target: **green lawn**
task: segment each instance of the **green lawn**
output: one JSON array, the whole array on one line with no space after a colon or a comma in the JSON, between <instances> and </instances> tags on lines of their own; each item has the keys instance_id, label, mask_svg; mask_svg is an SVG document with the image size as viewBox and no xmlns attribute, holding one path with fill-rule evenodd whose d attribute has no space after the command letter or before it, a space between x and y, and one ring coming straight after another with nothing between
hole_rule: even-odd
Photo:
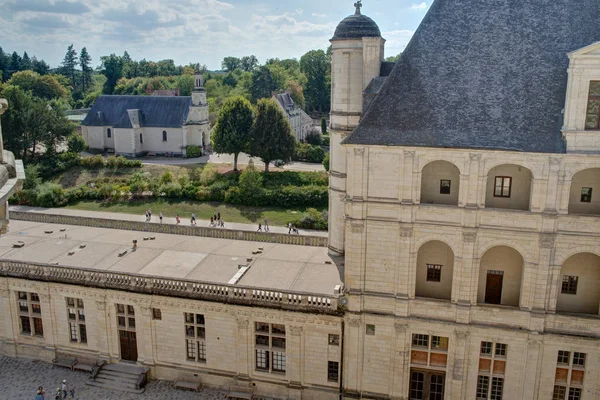
<instances>
[{"instance_id":1,"label":"green lawn","mask_svg":"<svg viewBox=\"0 0 600 400\"><path fill-rule=\"evenodd\" d=\"M174 217L178 213L183 220L190 217L192 212L196 213L196 218L208 220L213 215L220 212L225 222L252 223L268 219L270 225L285 226L289 222L299 217L304 209L291 210L272 207L257 207L229 205L221 203L215 203L159 199L113 203L84 201L64 207L66 208L93 211L111 212L144 215L147 209L152 209L153 214L158 215L161 211L165 217Z\"/></svg>"}]
</instances>

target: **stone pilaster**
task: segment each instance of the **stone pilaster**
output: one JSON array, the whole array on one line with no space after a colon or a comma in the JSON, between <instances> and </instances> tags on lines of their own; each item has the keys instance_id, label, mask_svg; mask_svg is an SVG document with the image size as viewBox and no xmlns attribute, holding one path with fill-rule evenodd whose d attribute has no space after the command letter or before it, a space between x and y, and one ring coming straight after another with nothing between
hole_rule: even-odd
<instances>
[{"instance_id":1,"label":"stone pilaster","mask_svg":"<svg viewBox=\"0 0 600 400\"><path fill-rule=\"evenodd\" d=\"M538 265L536 277L532 289L533 295L532 309L541 311L545 310L549 301L549 296L551 293L550 287L553 281L551 264L553 264L554 252L554 245L555 239L553 234L540 234Z\"/></svg>"},{"instance_id":2,"label":"stone pilaster","mask_svg":"<svg viewBox=\"0 0 600 400\"><path fill-rule=\"evenodd\" d=\"M541 338L533 337L528 340L525 359L525 367L522 371L539 371L541 367L542 356L541 352L542 344ZM536 399L539 388L539 375L536 373L524 373L521 378L522 382L521 388L522 392L519 398L524 399Z\"/></svg>"},{"instance_id":3,"label":"stone pilaster","mask_svg":"<svg viewBox=\"0 0 600 400\"><path fill-rule=\"evenodd\" d=\"M403 176L404 180L402 188L402 204L413 204L413 193L415 193L413 186L413 182L416 180L414 176L414 171L416 170L414 167L415 160L415 156L416 152L411 150L404 150L404 162L403 169L404 173Z\"/></svg>"},{"instance_id":4,"label":"stone pilaster","mask_svg":"<svg viewBox=\"0 0 600 400\"><path fill-rule=\"evenodd\" d=\"M466 385L468 369L468 364L470 349L470 334L465 331L456 330L454 335L453 356L452 362L449 366L450 376L452 380L451 387L451 398L462 399L471 397L466 395Z\"/></svg>"},{"instance_id":5,"label":"stone pilaster","mask_svg":"<svg viewBox=\"0 0 600 400\"><path fill-rule=\"evenodd\" d=\"M152 309L149 305L144 305L139 308L141 312L136 315L136 334L138 346L138 362L150 367L155 364L154 350L153 346L154 338L154 331L152 321Z\"/></svg>"},{"instance_id":6,"label":"stone pilaster","mask_svg":"<svg viewBox=\"0 0 600 400\"><path fill-rule=\"evenodd\" d=\"M249 368L251 368L252 359L251 352L252 351L249 340L250 333L249 330L249 321L245 319L239 318L236 320L237 324L237 347L236 351L237 363L237 375L239 379L245 380L249 379Z\"/></svg>"},{"instance_id":7,"label":"stone pilaster","mask_svg":"<svg viewBox=\"0 0 600 400\"><path fill-rule=\"evenodd\" d=\"M344 343L344 355L343 384L344 390L353 393L360 393L361 389L363 357L363 337L361 328L365 329L358 316L349 316L346 320ZM351 362L346 360L352 360Z\"/></svg>"},{"instance_id":8,"label":"stone pilaster","mask_svg":"<svg viewBox=\"0 0 600 400\"><path fill-rule=\"evenodd\" d=\"M303 358L302 355L302 327L298 326L288 326L288 335L286 335L286 350L287 372L287 377L292 387L301 387L302 377Z\"/></svg>"},{"instance_id":9,"label":"stone pilaster","mask_svg":"<svg viewBox=\"0 0 600 400\"><path fill-rule=\"evenodd\" d=\"M457 268L456 262L454 268L454 281L457 282L458 287L453 287L453 298L455 297L454 293L457 292L456 301L460 304L465 304L474 305L477 301L477 293L478 267L475 262L476 254L476 245L477 235L476 230L463 230L463 244L461 266Z\"/></svg>"},{"instance_id":10,"label":"stone pilaster","mask_svg":"<svg viewBox=\"0 0 600 400\"><path fill-rule=\"evenodd\" d=\"M405 323L397 322L394 324L395 334L393 345L393 368L390 369L390 379L393 398L404 398L409 389L407 376L409 376L409 372L410 368L409 364L410 360L410 339L408 333L408 325Z\"/></svg>"},{"instance_id":11,"label":"stone pilaster","mask_svg":"<svg viewBox=\"0 0 600 400\"><path fill-rule=\"evenodd\" d=\"M40 302L42 322L43 323L45 346L47 350L51 351L55 351L55 339L57 336L57 332L55 324L56 323L55 319L53 315L54 311L54 306L52 303L50 294L45 293L38 293L39 298Z\"/></svg>"},{"instance_id":12,"label":"stone pilaster","mask_svg":"<svg viewBox=\"0 0 600 400\"><path fill-rule=\"evenodd\" d=\"M486 181L487 177L483 176L483 177L480 176L481 164L481 154L477 153L471 153L469 156L469 172L465 206L469 208L477 208L480 206L485 206L485 189L483 192L483 203L478 196L480 186L481 187L485 188Z\"/></svg>"}]
</instances>

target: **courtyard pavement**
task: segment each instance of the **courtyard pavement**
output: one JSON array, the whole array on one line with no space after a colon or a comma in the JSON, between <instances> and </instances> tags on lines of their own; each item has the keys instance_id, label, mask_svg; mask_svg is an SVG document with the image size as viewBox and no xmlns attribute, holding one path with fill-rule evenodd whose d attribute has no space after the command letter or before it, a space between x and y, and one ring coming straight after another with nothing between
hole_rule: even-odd
<instances>
[{"instance_id":1,"label":"courtyard pavement","mask_svg":"<svg viewBox=\"0 0 600 400\"><path fill-rule=\"evenodd\" d=\"M147 385L144 393L139 395L130 393L103 389L86 385L89 373L74 371L36 360L0 356L0 399L7 400L30 400L34 399L38 386L43 386L46 391L46 400L53 400L57 389L60 385L63 379L67 380L69 389L75 389L75 399L80 400L140 400L144 399L165 400L218 400L225 399L227 392L215 389L205 388L198 392L175 389L172 382L162 381L152 381Z\"/></svg>"},{"instance_id":2,"label":"courtyard pavement","mask_svg":"<svg viewBox=\"0 0 600 400\"><path fill-rule=\"evenodd\" d=\"M10 210L16 211L35 212L49 214L75 216L107 219L129 221L145 221L144 215L79 210L60 208L43 208L23 206L11 206ZM225 229L233 230L250 231L254 232L258 229L258 224L248 224L227 222L227 215L222 215L225 222ZM298 234L309 236L319 236L324 237L328 236L328 231L320 231L300 229ZM269 232L288 234L288 228L280 226L269 226ZM190 225L191 215L180 215L181 225ZM153 210L152 219L151 223L159 224L159 214L160 210ZM210 221L206 220L197 219L197 226L202 227L209 227ZM175 218L163 217L163 224L176 224ZM261 224L264 224L264 220L260 220Z\"/></svg>"}]
</instances>

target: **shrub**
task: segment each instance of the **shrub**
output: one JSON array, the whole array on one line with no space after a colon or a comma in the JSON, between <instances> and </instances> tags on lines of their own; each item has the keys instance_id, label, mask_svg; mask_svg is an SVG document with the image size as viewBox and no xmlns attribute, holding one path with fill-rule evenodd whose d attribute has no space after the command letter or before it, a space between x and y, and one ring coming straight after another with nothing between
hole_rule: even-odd
<instances>
[{"instance_id":1,"label":"shrub","mask_svg":"<svg viewBox=\"0 0 600 400\"><path fill-rule=\"evenodd\" d=\"M64 191L60 185L53 183L48 182L40 185L35 188L31 194L35 193L35 200L33 205L43 207L58 207L63 206L67 204L67 198ZM33 197L30 197L30 200L33 200Z\"/></svg>"},{"instance_id":2,"label":"shrub","mask_svg":"<svg viewBox=\"0 0 600 400\"><path fill-rule=\"evenodd\" d=\"M328 147L330 146L330 136L326 135L323 135L322 138L322 145Z\"/></svg>"},{"instance_id":3,"label":"shrub","mask_svg":"<svg viewBox=\"0 0 600 400\"><path fill-rule=\"evenodd\" d=\"M239 187L242 198L243 204L252 205L260 205L264 190L262 186L263 184L263 178L261 173L254 166L253 162L251 161L247 168L240 174L239 181Z\"/></svg>"},{"instance_id":4,"label":"shrub","mask_svg":"<svg viewBox=\"0 0 600 400\"><path fill-rule=\"evenodd\" d=\"M328 201L328 188L323 186L306 186L302 187L289 186L269 191L265 197L265 203L260 205L266 205L284 207L310 207L327 205Z\"/></svg>"},{"instance_id":5,"label":"shrub","mask_svg":"<svg viewBox=\"0 0 600 400\"><path fill-rule=\"evenodd\" d=\"M325 117L322 117L321 120L321 133L324 135L328 134L327 133L327 121Z\"/></svg>"},{"instance_id":6,"label":"shrub","mask_svg":"<svg viewBox=\"0 0 600 400\"><path fill-rule=\"evenodd\" d=\"M281 171L279 172L272 172L265 174L263 178L265 187L294 186L328 186L328 177L326 173L322 172L311 172L289 171Z\"/></svg>"},{"instance_id":7,"label":"shrub","mask_svg":"<svg viewBox=\"0 0 600 400\"><path fill-rule=\"evenodd\" d=\"M68 137L67 142L68 152L70 152L78 154L85 150L86 146L85 139L84 141L83 137L76 133L75 133L73 134L72 134Z\"/></svg>"},{"instance_id":8,"label":"shrub","mask_svg":"<svg viewBox=\"0 0 600 400\"><path fill-rule=\"evenodd\" d=\"M168 198L178 198L182 197L182 186L177 182L170 182L161 185L158 190L161 195L163 195Z\"/></svg>"},{"instance_id":9,"label":"shrub","mask_svg":"<svg viewBox=\"0 0 600 400\"><path fill-rule=\"evenodd\" d=\"M320 146L322 143L322 139L321 135L318 131L314 130L312 130L306 135L305 139L305 142L311 145Z\"/></svg>"},{"instance_id":10,"label":"shrub","mask_svg":"<svg viewBox=\"0 0 600 400\"><path fill-rule=\"evenodd\" d=\"M219 177L220 174L218 172L217 167L210 164L207 164L201 171L198 177L198 183L204 186L209 186L215 182ZM196 171L200 168L198 168L194 171Z\"/></svg>"},{"instance_id":11,"label":"shrub","mask_svg":"<svg viewBox=\"0 0 600 400\"><path fill-rule=\"evenodd\" d=\"M81 158L79 162L82 167L92 169L100 169L105 167L105 162L104 158L100 155L96 155L94 156Z\"/></svg>"},{"instance_id":12,"label":"shrub","mask_svg":"<svg viewBox=\"0 0 600 400\"><path fill-rule=\"evenodd\" d=\"M323 165L326 171L329 171L330 167L330 153L327 153L323 161Z\"/></svg>"},{"instance_id":13,"label":"shrub","mask_svg":"<svg viewBox=\"0 0 600 400\"><path fill-rule=\"evenodd\" d=\"M206 187L199 187L196 192L195 195L195 199L199 201L210 201L210 189Z\"/></svg>"},{"instance_id":14,"label":"shrub","mask_svg":"<svg viewBox=\"0 0 600 400\"><path fill-rule=\"evenodd\" d=\"M230 188L230 186L227 182L221 181L220 182L216 182L211 185L207 188L210 196L210 201L224 201L226 191Z\"/></svg>"},{"instance_id":15,"label":"shrub","mask_svg":"<svg viewBox=\"0 0 600 400\"><path fill-rule=\"evenodd\" d=\"M325 157L325 153L323 149L319 146L315 146L307 143L300 143L297 147L296 156L295 154L294 160L307 162L314 163L322 163Z\"/></svg>"},{"instance_id":16,"label":"shrub","mask_svg":"<svg viewBox=\"0 0 600 400\"><path fill-rule=\"evenodd\" d=\"M174 180L174 176L172 172L168 171L167 171L163 173L160 178L160 183L161 185L164 184L172 183Z\"/></svg>"},{"instance_id":17,"label":"shrub","mask_svg":"<svg viewBox=\"0 0 600 400\"><path fill-rule=\"evenodd\" d=\"M40 166L35 164L30 164L26 166L25 172L26 178L23 184L23 189L33 189L42 184L42 180L40 176Z\"/></svg>"},{"instance_id":18,"label":"shrub","mask_svg":"<svg viewBox=\"0 0 600 400\"><path fill-rule=\"evenodd\" d=\"M182 188L184 188L190 183L190 179L188 174L187 173L183 173L179 175L177 179L178 183L180 184Z\"/></svg>"},{"instance_id":19,"label":"shrub","mask_svg":"<svg viewBox=\"0 0 600 400\"><path fill-rule=\"evenodd\" d=\"M117 157L113 156L108 156L106 160L106 167L109 168L116 168L117 164Z\"/></svg>"},{"instance_id":20,"label":"shrub","mask_svg":"<svg viewBox=\"0 0 600 400\"><path fill-rule=\"evenodd\" d=\"M190 145L186 147L186 154L187 158L196 158L202 156L202 149L200 146Z\"/></svg>"},{"instance_id":21,"label":"shrub","mask_svg":"<svg viewBox=\"0 0 600 400\"><path fill-rule=\"evenodd\" d=\"M328 230L328 211L323 211L321 212L313 208L308 208L301 216L301 217L289 222L298 228L305 229L324 230Z\"/></svg>"}]
</instances>

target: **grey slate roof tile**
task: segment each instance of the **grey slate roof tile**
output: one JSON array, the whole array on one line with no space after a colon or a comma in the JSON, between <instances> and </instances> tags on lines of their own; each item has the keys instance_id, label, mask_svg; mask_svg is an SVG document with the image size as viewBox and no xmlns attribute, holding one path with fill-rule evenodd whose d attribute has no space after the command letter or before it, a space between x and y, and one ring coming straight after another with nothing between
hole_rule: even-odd
<instances>
[{"instance_id":1,"label":"grey slate roof tile","mask_svg":"<svg viewBox=\"0 0 600 400\"><path fill-rule=\"evenodd\" d=\"M568 53L600 40L600 1L591 0L435 0L423 21L359 125L343 142L349 144L472 148L499 149L548 153L562 153L566 150L561 131L567 83Z\"/></svg>"},{"instance_id":2,"label":"grey slate roof tile","mask_svg":"<svg viewBox=\"0 0 600 400\"><path fill-rule=\"evenodd\" d=\"M108 126L128 128L132 126L128 115L127 110L140 110L140 122L142 126L151 127L180 128L187 118L191 101L191 96L185 96L176 97L168 96L133 96L111 95L101 95L96 101L82 123L85 126Z\"/></svg>"}]
</instances>

